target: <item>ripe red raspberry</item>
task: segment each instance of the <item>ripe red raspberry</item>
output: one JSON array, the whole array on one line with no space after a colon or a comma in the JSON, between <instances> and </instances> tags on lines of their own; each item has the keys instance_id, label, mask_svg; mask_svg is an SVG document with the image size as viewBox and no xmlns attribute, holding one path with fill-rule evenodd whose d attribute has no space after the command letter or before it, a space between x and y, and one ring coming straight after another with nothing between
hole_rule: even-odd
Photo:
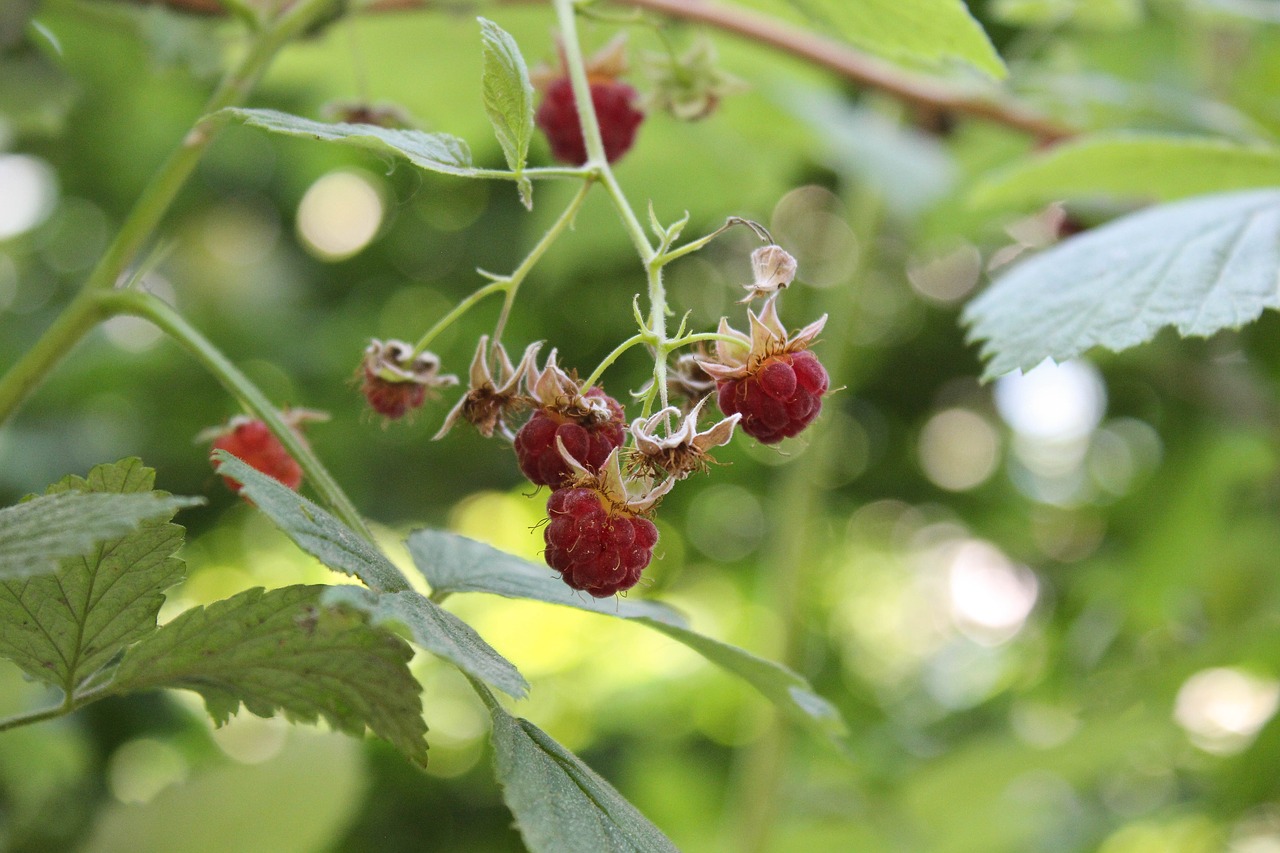
<instances>
[{"instance_id":1,"label":"ripe red raspberry","mask_svg":"<svg viewBox=\"0 0 1280 853\"><path fill-rule=\"evenodd\" d=\"M597 117L607 161L613 163L632 147L637 130L646 116L636 106L637 93L631 86L615 80L601 79L590 83L591 98ZM588 159L578 113L570 81L567 77L561 77L550 83L535 115L536 124L547 136L553 156L558 161L575 166L584 164Z\"/></svg>"},{"instance_id":2,"label":"ripe red raspberry","mask_svg":"<svg viewBox=\"0 0 1280 853\"><path fill-rule=\"evenodd\" d=\"M382 341L375 338L366 349L358 373L361 383L361 391L372 410L389 420L399 419L422 406L427 399L437 397L437 389L457 384L457 377L450 375L440 375L440 359L432 352L415 353L409 344L396 340Z\"/></svg>"},{"instance_id":3,"label":"ripe red raspberry","mask_svg":"<svg viewBox=\"0 0 1280 853\"><path fill-rule=\"evenodd\" d=\"M580 417L548 406L540 407L516 434L514 445L521 471L536 485L546 485L556 489L568 484L574 475L559 451L556 441L557 436L568 452L590 471L598 471L613 449L623 444L625 416L621 404L598 388L593 388L581 395L588 400L602 400L609 414L603 418L598 410Z\"/></svg>"},{"instance_id":4,"label":"ripe red raspberry","mask_svg":"<svg viewBox=\"0 0 1280 853\"><path fill-rule=\"evenodd\" d=\"M771 444L796 435L815 419L821 408L821 398L828 388L829 380L827 372L815 356L807 349L794 352L785 352L763 360L757 370L742 378L721 380L717 384L719 406L726 415L741 414L740 429L765 444Z\"/></svg>"},{"instance_id":5,"label":"ripe red raspberry","mask_svg":"<svg viewBox=\"0 0 1280 853\"><path fill-rule=\"evenodd\" d=\"M606 597L633 587L652 558L652 550L658 539L657 527L650 521L602 499L601 493L592 488L576 487L554 490L548 502L549 523L544 531L546 563L561 574L564 581L572 588L584 591L595 597Z\"/></svg>"},{"instance_id":6,"label":"ripe red raspberry","mask_svg":"<svg viewBox=\"0 0 1280 853\"><path fill-rule=\"evenodd\" d=\"M236 417L213 442L212 450L224 450L261 472L277 480L290 489L296 490L300 487L303 477L303 472L298 464L262 421ZM243 485L230 477L223 476L228 489L238 494Z\"/></svg>"}]
</instances>

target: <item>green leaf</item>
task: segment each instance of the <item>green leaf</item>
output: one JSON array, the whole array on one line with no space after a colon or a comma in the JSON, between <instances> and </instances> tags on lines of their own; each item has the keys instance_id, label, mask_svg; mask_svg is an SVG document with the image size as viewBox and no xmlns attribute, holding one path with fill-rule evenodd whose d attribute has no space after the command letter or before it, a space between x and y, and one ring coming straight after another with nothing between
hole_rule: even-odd
<instances>
[{"instance_id":1,"label":"green leaf","mask_svg":"<svg viewBox=\"0 0 1280 853\"><path fill-rule=\"evenodd\" d=\"M177 509L202 503L199 498L179 498L156 493L116 494L65 492L38 497L0 511L0 578L7 579L55 571L62 559L84 555L106 540L118 538L135 530L145 521L171 517Z\"/></svg>"},{"instance_id":2,"label":"green leaf","mask_svg":"<svg viewBox=\"0 0 1280 853\"><path fill-rule=\"evenodd\" d=\"M409 589L408 582L400 572L382 553L324 509L224 451L220 450L211 454L219 473L228 476L243 484L242 493L246 496L301 548L330 568L358 578L373 590L388 591Z\"/></svg>"},{"instance_id":3,"label":"green leaf","mask_svg":"<svg viewBox=\"0 0 1280 853\"><path fill-rule=\"evenodd\" d=\"M1172 325L1182 336L1208 336L1221 329L1238 327L1257 318L1265 308L1280 308L1280 289L1275 285L1280 264L1280 189L1203 196L1148 209L1079 235L1014 266L967 306L962 319L970 328L970 340L983 341L982 354L990 359L984 374L989 380L1016 369L1028 370L1046 359L1063 362L1099 345L1116 352L1150 340L1158 330Z\"/></svg>"},{"instance_id":4,"label":"green leaf","mask_svg":"<svg viewBox=\"0 0 1280 853\"><path fill-rule=\"evenodd\" d=\"M679 641L713 662L747 681L790 716L830 738L839 740L846 728L837 710L814 692L805 679L784 666L757 657L744 650L694 632L678 612L659 602L597 599L578 594L554 577L551 570L461 536L434 530L418 530L407 541L411 555L435 593L482 592L553 603L636 621Z\"/></svg>"},{"instance_id":5,"label":"green leaf","mask_svg":"<svg viewBox=\"0 0 1280 853\"><path fill-rule=\"evenodd\" d=\"M58 518L48 516L48 506L60 511L83 505L79 499L90 498L103 513L97 520L114 522L115 528L104 523L88 538L87 555L64 559L55 574L8 580L0 584L0 654L12 660L28 674L72 694L127 645L156 630L156 616L164 600L163 591L183 578L184 564L171 555L183 544L184 528L167 522L177 508L200 502L150 491L156 474L136 459L95 467L86 478L69 477L47 489L51 498L38 498L12 509L34 506L50 525L51 549L62 543ZM7 550L13 543L1 532ZM78 549L67 547L55 553L64 554ZM131 509L123 517L119 514L122 507Z\"/></svg>"},{"instance_id":6,"label":"green leaf","mask_svg":"<svg viewBox=\"0 0 1280 853\"><path fill-rule=\"evenodd\" d=\"M335 596L350 595L344 602L370 613L378 620L398 621L408 627L415 642L426 650L452 662L461 669L518 697L526 693L528 685L513 665L486 643L469 625L412 590L399 570L379 551L322 508L221 450L213 454L220 473L229 475L243 484L242 492L299 546L331 568L358 578L380 595L359 598L353 593L335 592Z\"/></svg>"},{"instance_id":7,"label":"green leaf","mask_svg":"<svg viewBox=\"0 0 1280 853\"><path fill-rule=\"evenodd\" d=\"M494 22L481 17L483 50L482 78L484 106L510 169L517 177L522 200L527 208L532 208L532 186L530 181L522 176L534 127L534 93L525 61L514 39Z\"/></svg>"},{"instance_id":8,"label":"green leaf","mask_svg":"<svg viewBox=\"0 0 1280 853\"><path fill-rule=\"evenodd\" d=\"M1139 25L1146 16L1141 0L995 0L988 8L992 17L1003 23L1025 27L1052 28L1070 24L1080 28L1094 30L1123 30Z\"/></svg>"},{"instance_id":9,"label":"green leaf","mask_svg":"<svg viewBox=\"0 0 1280 853\"><path fill-rule=\"evenodd\" d=\"M938 65L955 60L964 62L994 78L1004 78L1007 69L982 27L969 11L963 0L769 0L768 6L782 4L800 12L813 28L823 34L837 36L860 48L892 60Z\"/></svg>"},{"instance_id":10,"label":"green leaf","mask_svg":"<svg viewBox=\"0 0 1280 853\"><path fill-rule=\"evenodd\" d=\"M976 206L1030 206L1070 198L1109 196L1147 200L1169 201L1206 193L1280 185L1280 149L1267 146L1244 146L1215 138L1137 134L1100 134L1092 137L1065 143L984 177L973 190L969 201Z\"/></svg>"},{"instance_id":11,"label":"green leaf","mask_svg":"<svg viewBox=\"0 0 1280 853\"><path fill-rule=\"evenodd\" d=\"M491 713L495 772L527 848L535 853L673 853L677 850L670 840L607 782L573 754L529 721L509 715L487 691L476 685Z\"/></svg>"},{"instance_id":12,"label":"green leaf","mask_svg":"<svg viewBox=\"0 0 1280 853\"><path fill-rule=\"evenodd\" d=\"M367 727L421 765L427 758L419 684L407 668L412 650L393 634L369 625L363 614L321 606L320 599L328 586L290 586L270 591L254 588L213 604L188 610L131 648L123 657L111 689L117 693L159 688L186 688L200 693L213 720L222 725L243 704L251 713L268 718L280 709L288 719L313 722L322 717L335 729L362 736Z\"/></svg>"},{"instance_id":13,"label":"green leaf","mask_svg":"<svg viewBox=\"0 0 1280 853\"><path fill-rule=\"evenodd\" d=\"M464 177L475 177L483 173L472 165L470 150L464 140L444 133L431 133L415 130L383 128L375 125L320 122L269 109L226 108L215 115L236 118L248 125L286 135L305 137L361 148L405 158L418 167L435 172Z\"/></svg>"},{"instance_id":14,"label":"green leaf","mask_svg":"<svg viewBox=\"0 0 1280 853\"><path fill-rule=\"evenodd\" d=\"M469 625L416 591L408 590L391 593L378 593L351 586L335 586L324 596L324 603L345 605L362 611L369 615L373 624L385 627L402 626L418 646L453 663L468 674L500 689L518 699L527 695L528 683L513 664L488 645Z\"/></svg>"}]
</instances>

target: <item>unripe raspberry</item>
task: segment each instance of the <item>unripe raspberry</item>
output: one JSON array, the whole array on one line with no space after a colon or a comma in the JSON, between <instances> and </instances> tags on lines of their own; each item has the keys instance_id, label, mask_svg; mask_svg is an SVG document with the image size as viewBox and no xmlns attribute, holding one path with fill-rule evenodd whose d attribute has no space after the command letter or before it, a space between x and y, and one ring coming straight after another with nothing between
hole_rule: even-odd
<instances>
[{"instance_id":1,"label":"unripe raspberry","mask_svg":"<svg viewBox=\"0 0 1280 853\"><path fill-rule=\"evenodd\" d=\"M590 91L602 138L606 158L611 164L628 151L645 116L636 106L637 93L631 86L615 80L605 79L590 82ZM570 80L565 76L550 82L535 116L536 125L547 135L553 157L558 161L575 166L584 164L588 160L583 134Z\"/></svg>"},{"instance_id":2,"label":"unripe raspberry","mask_svg":"<svg viewBox=\"0 0 1280 853\"><path fill-rule=\"evenodd\" d=\"M236 417L213 442L211 450L224 450L259 471L277 480L290 489L296 490L300 487L303 477L302 469L262 421ZM224 481L229 489L237 494L241 491L242 484L230 477L223 476Z\"/></svg>"},{"instance_id":3,"label":"unripe raspberry","mask_svg":"<svg viewBox=\"0 0 1280 853\"><path fill-rule=\"evenodd\" d=\"M590 471L597 471L613 449L622 445L624 440L625 415L621 404L598 388L593 388L581 395L588 402L597 401L597 405L581 414L546 405L536 410L530 419L516 434L514 445L521 471L536 485L546 485L556 489L568 484L573 475L568 464L559 452L556 443L557 436L569 453Z\"/></svg>"},{"instance_id":4,"label":"unripe raspberry","mask_svg":"<svg viewBox=\"0 0 1280 853\"><path fill-rule=\"evenodd\" d=\"M545 556L548 565L560 572L566 585L598 597L606 597L633 587L650 561L658 536L656 527L651 521L611 502L594 488L571 487L554 490L547 504L550 522L544 530Z\"/></svg>"},{"instance_id":5,"label":"unripe raspberry","mask_svg":"<svg viewBox=\"0 0 1280 853\"><path fill-rule=\"evenodd\" d=\"M785 352L764 360L755 371L742 378L721 380L718 384L718 404L726 415L741 414L740 429L765 444L772 444L797 434L816 418L821 408L821 399L829 384L827 372L815 356L808 350Z\"/></svg>"}]
</instances>

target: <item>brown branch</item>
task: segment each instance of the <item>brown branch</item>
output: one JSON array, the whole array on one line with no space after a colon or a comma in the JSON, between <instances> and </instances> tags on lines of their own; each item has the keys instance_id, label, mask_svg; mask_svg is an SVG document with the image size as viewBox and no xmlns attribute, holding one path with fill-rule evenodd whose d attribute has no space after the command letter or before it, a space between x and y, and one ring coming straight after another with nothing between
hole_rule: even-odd
<instances>
[{"instance_id":1,"label":"brown branch","mask_svg":"<svg viewBox=\"0 0 1280 853\"><path fill-rule=\"evenodd\" d=\"M930 77L906 71L862 53L844 43L758 13L708 0L611 0L618 4L647 10L672 18L698 22L799 57L836 73L849 81L881 91L925 110L963 114L1029 133L1045 145L1076 135L1077 131L1006 97L978 95L951 87ZM153 2L197 14L219 14L225 11L220 0L133 0L133 2ZM437 5L434 0L375 0L365 11L380 12L415 10ZM535 0L504 0L510 3L539 1Z\"/></svg>"}]
</instances>

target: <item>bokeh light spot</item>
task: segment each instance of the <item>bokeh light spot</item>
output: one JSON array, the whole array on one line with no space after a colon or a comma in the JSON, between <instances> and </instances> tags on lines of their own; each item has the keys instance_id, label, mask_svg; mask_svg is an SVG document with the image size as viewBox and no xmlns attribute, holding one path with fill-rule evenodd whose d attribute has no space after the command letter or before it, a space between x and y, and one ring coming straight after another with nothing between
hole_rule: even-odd
<instances>
[{"instance_id":1,"label":"bokeh light spot","mask_svg":"<svg viewBox=\"0 0 1280 853\"><path fill-rule=\"evenodd\" d=\"M384 214L384 205L381 193L371 177L361 172L344 170L330 173L320 178L308 189L299 205L297 224L299 234L305 246L322 259L334 261L351 257L369 244L381 226Z\"/></svg>"}]
</instances>

